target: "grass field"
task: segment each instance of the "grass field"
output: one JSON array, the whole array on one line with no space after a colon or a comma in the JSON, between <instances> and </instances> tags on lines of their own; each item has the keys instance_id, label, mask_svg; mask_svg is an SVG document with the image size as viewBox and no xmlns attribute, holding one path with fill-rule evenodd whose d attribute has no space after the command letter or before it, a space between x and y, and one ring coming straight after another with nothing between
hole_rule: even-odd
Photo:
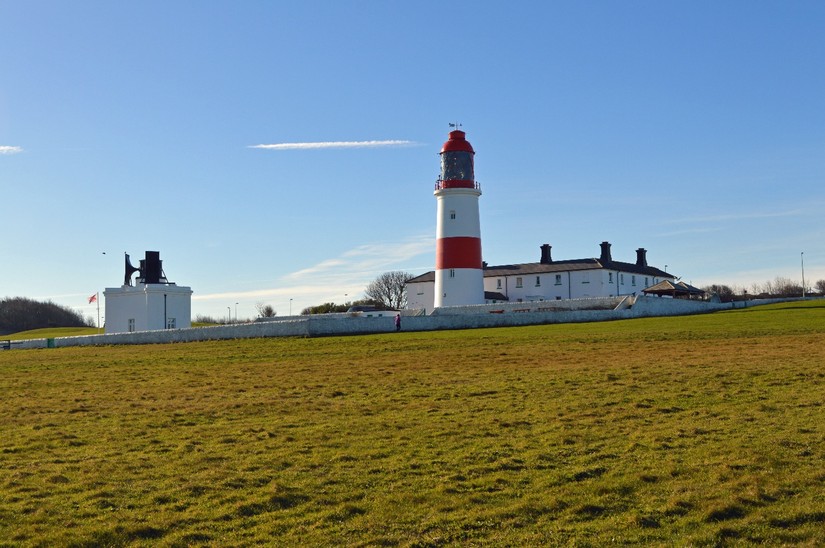
<instances>
[{"instance_id":1,"label":"grass field","mask_svg":"<svg viewBox=\"0 0 825 548\"><path fill-rule=\"evenodd\" d=\"M311 339L269 339L168 345L77 348L0 352L0 546L247 545L579 545L632 544L717 546L742 543L825 545L825 301L815 301L689 317L514 328Z\"/></svg>"},{"instance_id":2,"label":"grass field","mask_svg":"<svg viewBox=\"0 0 825 548\"><path fill-rule=\"evenodd\" d=\"M103 328L89 327L60 327L58 328L44 328L18 332L13 334L0 336L0 340L14 340L37 339L65 337L93 335L103 333ZM212 323L193 322L191 327L203 327L217 325Z\"/></svg>"},{"instance_id":3,"label":"grass field","mask_svg":"<svg viewBox=\"0 0 825 548\"><path fill-rule=\"evenodd\" d=\"M64 337L92 335L102 333L102 329L98 329L94 327L62 327L60 328L46 328L24 331L8 335L0 336L0 340L17 340Z\"/></svg>"}]
</instances>

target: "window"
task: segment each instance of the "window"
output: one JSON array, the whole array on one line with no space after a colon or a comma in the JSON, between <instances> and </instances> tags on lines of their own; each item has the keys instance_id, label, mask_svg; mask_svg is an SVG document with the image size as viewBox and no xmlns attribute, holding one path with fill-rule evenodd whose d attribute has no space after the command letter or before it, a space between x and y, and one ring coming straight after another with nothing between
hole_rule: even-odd
<instances>
[{"instance_id":1,"label":"window","mask_svg":"<svg viewBox=\"0 0 825 548\"><path fill-rule=\"evenodd\" d=\"M441 169L442 179L446 181L454 180L473 181L474 179L473 160L472 153L464 151L450 151L441 154Z\"/></svg>"},{"instance_id":2,"label":"window","mask_svg":"<svg viewBox=\"0 0 825 548\"><path fill-rule=\"evenodd\" d=\"M562 283L562 275L560 274L556 274L555 277L555 285L561 285Z\"/></svg>"},{"instance_id":3,"label":"window","mask_svg":"<svg viewBox=\"0 0 825 548\"><path fill-rule=\"evenodd\" d=\"M583 272L582 275L582 283L584 284L588 284L590 283L589 276L589 272Z\"/></svg>"},{"instance_id":4,"label":"window","mask_svg":"<svg viewBox=\"0 0 825 548\"><path fill-rule=\"evenodd\" d=\"M455 278L455 269L450 269L449 273L449 277L451 278Z\"/></svg>"},{"instance_id":5,"label":"window","mask_svg":"<svg viewBox=\"0 0 825 548\"><path fill-rule=\"evenodd\" d=\"M536 276L536 280L535 285L536 287L540 287L541 283L540 280L540 276Z\"/></svg>"},{"instance_id":6,"label":"window","mask_svg":"<svg viewBox=\"0 0 825 548\"><path fill-rule=\"evenodd\" d=\"M611 272L609 273L608 274L609 280L608 280L611 285L613 282L613 273Z\"/></svg>"},{"instance_id":7,"label":"window","mask_svg":"<svg viewBox=\"0 0 825 548\"><path fill-rule=\"evenodd\" d=\"M523 286L523 284L522 277L517 277L516 280L516 287L518 288L522 288Z\"/></svg>"},{"instance_id":8,"label":"window","mask_svg":"<svg viewBox=\"0 0 825 548\"><path fill-rule=\"evenodd\" d=\"M131 318L132 319L128 319L128 331L130 332L134 332L135 330L135 319Z\"/></svg>"},{"instance_id":9,"label":"window","mask_svg":"<svg viewBox=\"0 0 825 548\"><path fill-rule=\"evenodd\" d=\"M624 274L621 274L620 277L620 281L621 285L624 285L625 281L624 280Z\"/></svg>"},{"instance_id":10,"label":"window","mask_svg":"<svg viewBox=\"0 0 825 548\"><path fill-rule=\"evenodd\" d=\"M166 329L175 329L176 327L176 318L167 318L167 322Z\"/></svg>"},{"instance_id":11,"label":"window","mask_svg":"<svg viewBox=\"0 0 825 548\"><path fill-rule=\"evenodd\" d=\"M455 210L451 210L450 213L450 219L454 220L455 218L456 220L456 212Z\"/></svg>"},{"instance_id":12,"label":"window","mask_svg":"<svg viewBox=\"0 0 825 548\"><path fill-rule=\"evenodd\" d=\"M646 288L649 284L649 280L648 277L645 277L644 284Z\"/></svg>"},{"instance_id":13,"label":"window","mask_svg":"<svg viewBox=\"0 0 825 548\"><path fill-rule=\"evenodd\" d=\"M636 286L636 277L637 276L633 275L631 277L631 284L632 286Z\"/></svg>"},{"instance_id":14,"label":"window","mask_svg":"<svg viewBox=\"0 0 825 548\"><path fill-rule=\"evenodd\" d=\"M497 279L497 289L502 289L502 281L501 279Z\"/></svg>"}]
</instances>

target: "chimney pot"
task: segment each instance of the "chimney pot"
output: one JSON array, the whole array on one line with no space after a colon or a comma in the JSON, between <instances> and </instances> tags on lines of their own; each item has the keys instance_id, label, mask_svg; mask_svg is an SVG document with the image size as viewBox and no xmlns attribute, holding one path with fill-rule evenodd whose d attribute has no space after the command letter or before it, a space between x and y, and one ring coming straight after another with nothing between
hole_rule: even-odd
<instances>
[{"instance_id":1,"label":"chimney pot","mask_svg":"<svg viewBox=\"0 0 825 548\"><path fill-rule=\"evenodd\" d=\"M610 247L611 249L611 245L608 241L604 241L600 244L601 246L601 252L600 261L605 262L612 262L611 252Z\"/></svg>"},{"instance_id":2,"label":"chimney pot","mask_svg":"<svg viewBox=\"0 0 825 548\"><path fill-rule=\"evenodd\" d=\"M544 244L540 246L541 251L541 255L540 264L548 264L552 263L551 250L551 246L548 244Z\"/></svg>"},{"instance_id":3,"label":"chimney pot","mask_svg":"<svg viewBox=\"0 0 825 548\"><path fill-rule=\"evenodd\" d=\"M646 255L647 250L643 248L636 249L637 257L636 262L637 266L647 267L648 266L647 262Z\"/></svg>"}]
</instances>

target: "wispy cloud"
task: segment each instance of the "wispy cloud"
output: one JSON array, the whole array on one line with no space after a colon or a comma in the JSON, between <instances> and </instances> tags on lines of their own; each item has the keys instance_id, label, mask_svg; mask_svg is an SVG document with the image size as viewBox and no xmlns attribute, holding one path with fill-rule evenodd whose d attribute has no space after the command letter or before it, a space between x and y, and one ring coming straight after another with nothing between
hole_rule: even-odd
<instances>
[{"instance_id":1,"label":"wispy cloud","mask_svg":"<svg viewBox=\"0 0 825 548\"><path fill-rule=\"evenodd\" d=\"M295 299L296 310L301 306L329 301L342 302L346 293L347 299L355 300L370 281L383 272L390 270L403 269L405 263L416 257L434 251L435 243L432 235L421 235L399 242L391 242L362 245L344 252L337 257L327 259L307 268L287 274L276 281L278 288L265 288L242 291L194 295L192 300L201 301L244 299Z\"/></svg>"},{"instance_id":2,"label":"wispy cloud","mask_svg":"<svg viewBox=\"0 0 825 548\"><path fill-rule=\"evenodd\" d=\"M17 146L0 145L0 154L10 155L20 153L24 151L21 147Z\"/></svg>"},{"instance_id":3,"label":"wispy cloud","mask_svg":"<svg viewBox=\"0 0 825 548\"><path fill-rule=\"evenodd\" d=\"M718 232L722 230L721 228L699 227L701 228L696 228L656 233L653 234L654 237L665 238L669 238L679 236L684 236L692 234L702 234L714 232Z\"/></svg>"},{"instance_id":4,"label":"wispy cloud","mask_svg":"<svg viewBox=\"0 0 825 548\"><path fill-rule=\"evenodd\" d=\"M342 253L339 257L325 260L309 268L300 270L285 276L285 280L301 280L311 275L317 277L359 277L375 275L396 265L404 262L414 257L433 250L435 246L433 237L429 235L423 235L400 242L383 243L362 245Z\"/></svg>"},{"instance_id":5,"label":"wispy cloud","mask_svg":"<svg viewBox=\"0 0 825 548\"><path fill-rule=\"evenodd\" d=\"M251 145L249 148L257 149L276 150L326 149L341 148L366 148L414 146L419 144L413 141L403 140L371 140L369 141L338 141L316 142L299 142Z\"/></svg>"},{"instance_id":6,"label":"wispy cloud","mask_svg":"<svg viewBox=\"0 0 825 548\"><path fill-rule=\"evenodd\" d=\"M669 224L696 223L717 222L762 219L788 217L803 216L811 213L803 208L790 210L769 212L749 212L700 216L688 218L673 219L666 222Z\"/></svg>"}]
</instances>

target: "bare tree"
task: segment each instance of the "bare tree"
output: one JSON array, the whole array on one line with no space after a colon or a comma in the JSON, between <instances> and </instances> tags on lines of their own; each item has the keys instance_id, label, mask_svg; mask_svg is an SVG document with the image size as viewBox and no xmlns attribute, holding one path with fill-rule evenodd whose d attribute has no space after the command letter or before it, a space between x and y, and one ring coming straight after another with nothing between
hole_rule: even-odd
<instances>
[{"instance_id":1,"label":"bare tree","mask_svg":"<svg viewBox=\"0 0 825 548\"><path fill-rule=\"evenodd\" d=\"M259 317L263 317L267 318L276 316L276 312L272 306L261 302L255 304L256 311L258 312Z\"/></svg>"},{"instance_id":2,"label":"bare tree","mask_svg":"<svg viewBox=\"0 0 825 548\"><path fill-rule=\"evenodd\" d=\"M818 280L814 285L815 289L821 294L825 294L825 279L821 280Z\"/></svg>"},{"instance_id":3,"label":"bare tree","mask_svg":"<svg viewBox=\"0 0 825 548\"><path fill-rule=\"evenodd\" d=\"M726 285L722 284L715 284L701 288L705 291L710 294L716 294L722 302L729 302L733 300L734 294L734 290L730 287Z\"/></svg>"},{"instance_id":4,"label":"bare tree","mask_svg":"<svg viewBox=\"0 0 825 548\"><path fill-rule=\"evenodd\" d=\"M774 290L777 295L787 297L801 295L802 293L802 288L801 284L795 282L789 278L777 277L774 282Z\"/></svg>"},{"instance_id":5,"label":"bare tree","mask_svg":"<svg viewBox=\"0 0 825 548\"><path fill-rule=\"evenodd\" d=\"M391 271L382 274L369 284L365 290L365 294L367 298L377 302L389 309L395 310L399 310L405 307L407 303L406 286L406 282L414 277L412 274L401 271Z\"/></svg>"}]
</instances>

